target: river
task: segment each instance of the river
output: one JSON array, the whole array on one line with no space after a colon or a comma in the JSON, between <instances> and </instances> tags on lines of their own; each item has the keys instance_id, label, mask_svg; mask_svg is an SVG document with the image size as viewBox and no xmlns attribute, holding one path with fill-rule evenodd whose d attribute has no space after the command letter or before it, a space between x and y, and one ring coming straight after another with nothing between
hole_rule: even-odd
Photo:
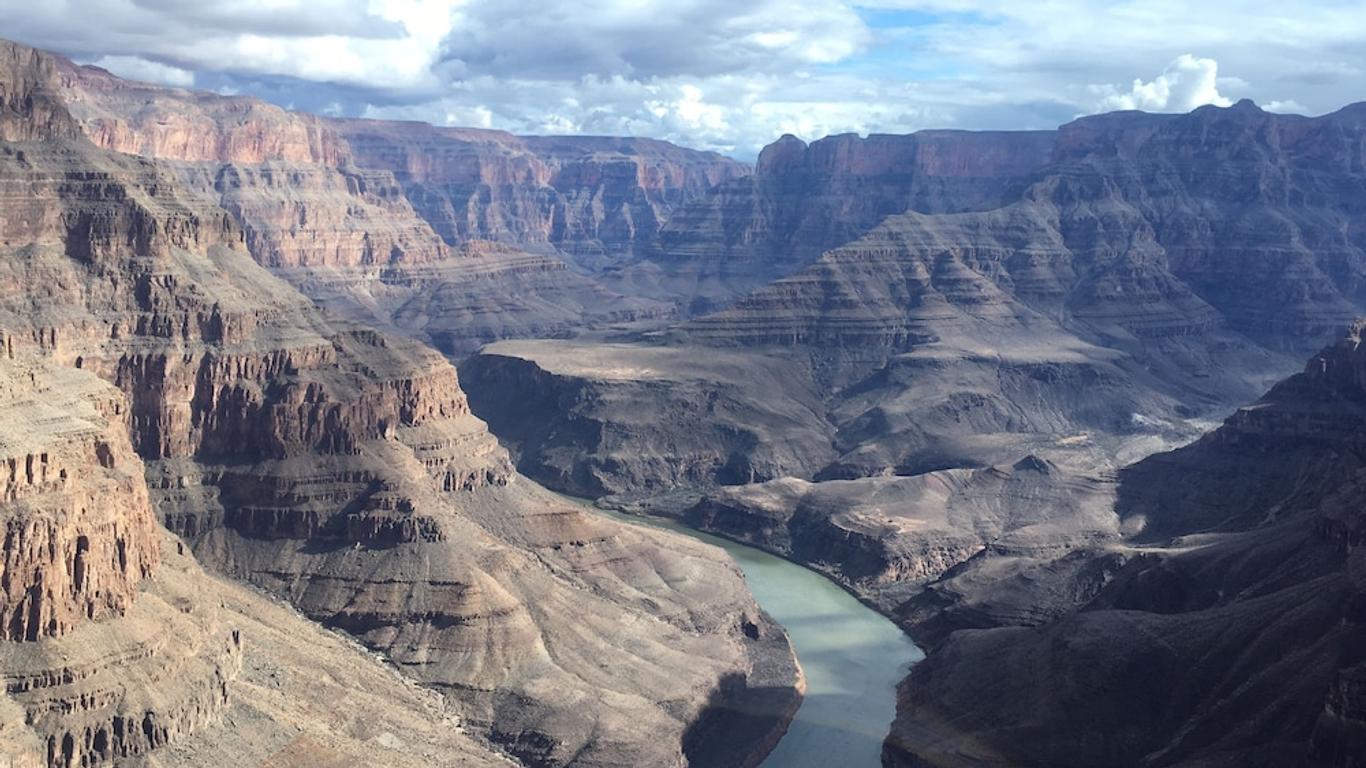
<instances>
[{"instance_id":1,"label":"river","mask_svg":"<svg viewBox=\"0 0 1366 768\"><path fill-rule=\"evenodd\" d=\"M665 528L715 545L727 551L739 565L758 603L786 629L807 679L807 695L786 734L763 764L761 768L879 768L882 743L895 713L895 686L924 654L900 629L821 574L758 549L703 533L663 518L645 518L598 509L590 506L596 512L627 523Z\"/></svg>"}]
</instances>

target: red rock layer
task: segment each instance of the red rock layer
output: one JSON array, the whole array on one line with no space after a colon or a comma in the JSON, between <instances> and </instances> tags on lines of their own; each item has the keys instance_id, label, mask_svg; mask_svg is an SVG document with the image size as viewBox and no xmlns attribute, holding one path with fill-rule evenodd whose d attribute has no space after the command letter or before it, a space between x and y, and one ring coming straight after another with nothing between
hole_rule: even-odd
<instances>
[{"instance_id":1,"label":"red rock layer","mask_svg":"<svg viewBox=\"0 0 1366 768\"><path fill-rule=\"evenodd\" d=\"M471 726L537 764L683 764L682 736L723 677L777 669L784 705L751 738L762 746L791 712L797 677L784 637L745 635L739 618L756 610L739 577L705 548L667 542L600 522L514 478L508 455L469 410L453 367L429 348L332 320L251 258L251 229L193 178L203 167L114 153L87 142L49 137L46 141L0 144L0 208L18 213L0 219L0 342L11 354L31 354L97 374L125 393L132 446L145 460L152 502L167 526L189 539L198 558L220 570L269 589L317 621L348 630L401 665L409 676L440 689ZM159 604L144 595L120 621L167 626L178 609L201 630L166 634L187 647L151 653L163 663L136 679L147 697L120 699L135 707L160 694L167 702L166 720L141 721L132 749L160 748L219 712L216 681L230 677L240 654L195 595L169 591ZM128 725L99 699L94 713L42 724L57 762L104 759ZM101 653L114 645L86 635L81 640ZM279 243L296 242L302 231L270 235ZM167 681L203 681L179 687L172 703Z\"/></svg>"},{"instance_id":2,"label":"red rock layer","mask_svg":"<svg viewBox=\"0 0 1366 768\"><path fill-rule=\"evenodd\" d=\"M128 446L123 420L127 415L121 400L87 376L47 371L6 361L0 364L0 408L6 433L0 443L0 520L3 524L3 543L0 547L0 640L29 641L65 635L80 623L125 615L145 577L150 575L158 559L158 532L141 473L141 464Z\"/></svg>"},{"instance_id":3,"label":"red rock layer","mask_svg":"<svg viewBox=\"0 0 1366 768\"><path fill-rule=\"evenodd\" d=\"M585 259L607 256L619 257L643 250L652 243L669 211L723 181L746 174L745 166L717 155L683 149L665 142L634 138L586 137L519 137L501 132L439 128L423 124L374 121L335 121L336 129L349 140L359 166L390 171L399 180L413 205L449 244L481 239L519 243L549 243Z\"/></svg>"}]
</instances>

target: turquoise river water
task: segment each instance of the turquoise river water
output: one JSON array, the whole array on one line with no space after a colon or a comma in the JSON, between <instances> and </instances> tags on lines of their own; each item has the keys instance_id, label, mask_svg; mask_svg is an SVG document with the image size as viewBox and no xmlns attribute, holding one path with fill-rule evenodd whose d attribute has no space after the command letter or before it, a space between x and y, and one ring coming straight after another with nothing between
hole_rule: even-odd
<instances>
[{"instance_id":1,"label":"turquoise river water","mask_svg":"<svg viewBox=\"0 0 1366 768\"><path fill-rule=\"evenodd\" d=\"M895 714L895 686L924 654L900 629L821 574L758 549L699 532L664 518L645 518L592 508L594 512L628 523L668 529L722 547L737 561L758 603L787 630L807 680L807 694L788 732L763 764L761 768L879 768L882 741Z\"/></svg>"}]
</instances>

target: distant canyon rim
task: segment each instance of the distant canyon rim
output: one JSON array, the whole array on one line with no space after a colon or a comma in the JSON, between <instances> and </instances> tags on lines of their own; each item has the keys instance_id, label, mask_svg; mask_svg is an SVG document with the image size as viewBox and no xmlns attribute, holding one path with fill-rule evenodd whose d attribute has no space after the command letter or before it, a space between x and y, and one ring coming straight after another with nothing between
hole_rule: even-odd
<instances>
[{"instance_id":1,"label":"distant canyon rim","mask_svg":"<svg viewBox=\"0 0 1366 768\"><path fill-rule=\"evenodd\" d=\"M674 533L624 524L568 502L548 489L747 543L817 570L902 627L928 654L898 686L896 720L877 724L883 766L1359 766L1366 757L1366 347L1366 103L1318 117L1272 114L1247 101L1178 114L1120 112L1081 118L1051 131L954 131L776 140L753 165L647 138L552 136L306 115L257 100L132 82L17 43L0 42L0 411L5 535L0 567L0 755L15 766L180 765L755 766L782 738L806 688L797 655L724 551Z\"/></svg>"}]
</instances>

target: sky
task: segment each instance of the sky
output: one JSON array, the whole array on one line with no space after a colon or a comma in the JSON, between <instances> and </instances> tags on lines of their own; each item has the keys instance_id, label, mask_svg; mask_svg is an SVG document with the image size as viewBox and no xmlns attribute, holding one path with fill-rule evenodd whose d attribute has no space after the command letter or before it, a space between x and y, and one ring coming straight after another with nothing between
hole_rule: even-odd
<instances>
[{"instance_id":1,"label":"sky","mask_svg":"<svg viewBox=\"0 0 1366 768\"><path fill-rule=\"evenodd\" d=\"M904 133L924 128L1005 129L1051 128L1082 115L1121 109L1173 112L1250 98L1268 110L1320 115L1366 97L1366 4L1358 0L1307 0L1274 2L1145 0L1118 2L1071 0L710 0L535 2L531 0L0 0L0 37L55 51L133 79L264 98L287 107L333 115L404 119L532 133L645 135L748 159L784 132L810 140L835 133Z\"/></svg>"}]
</instances>

